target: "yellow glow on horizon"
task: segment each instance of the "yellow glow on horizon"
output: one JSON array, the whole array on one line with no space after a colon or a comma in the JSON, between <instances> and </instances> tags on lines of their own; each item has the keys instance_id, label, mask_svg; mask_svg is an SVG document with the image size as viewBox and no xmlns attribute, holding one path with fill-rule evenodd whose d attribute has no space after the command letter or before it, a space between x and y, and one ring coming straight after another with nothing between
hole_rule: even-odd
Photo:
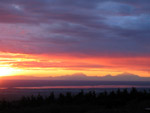
<instances>
[{"instance_id":1,"label":"yellow glow on horizon","mask_svg":"<svg viewBox=\"0 0 150 113\"><path fill-rule=\"evenodd\" d=\"M0 67L0 76L6 76L11 75L14 70L13 68L5 67Z\"/></svg>"},{"instance_id":2,"label":"yellow glow on horizon","mask_svg":"<svg viewBox=\"0 0 150 113\"><path fill-rule=\"evenodd\" d=\"M19 75L28 76L32 76L43 77L54 76L71 75L75 73L82 73L88 76L102 76L107 75L109 74L114 76L125 72L138 75L141 76L146 77L150 76L149 69L150 62L150 58L148 57L120 57L87 57L83 58L70 56L55 56L44 54L37 55L31 54L8 53L1 52L0 53L0 76L21 76Z\"/></svg>"},{"instance_id":3,"label":"yellow glow on horizon","mask_svg":"<svg viewBox=\"0 0 150 113\"><path fill-rule=\"evenodd\" d=\"M0 77L5 76L11 76L19 71L20 71L20 70L9 67L0 67Z\"/></svg>"}]
</instances>

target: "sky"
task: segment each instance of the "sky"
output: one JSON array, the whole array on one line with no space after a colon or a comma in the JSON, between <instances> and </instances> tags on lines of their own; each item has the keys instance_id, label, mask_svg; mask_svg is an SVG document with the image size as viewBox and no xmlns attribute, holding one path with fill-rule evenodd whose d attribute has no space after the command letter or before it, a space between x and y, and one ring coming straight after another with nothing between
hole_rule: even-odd
<instances>
[{"instance_id":1,"label":"sky","mask_svg":"<svg viewBox=\"0 0 150 113\"><path fill-rule=\"evenodd\" d=\"M42 77L53 76L72 75L77 73L81 73L90 76L118 75L122 73L129 73L144 77L150 77L150 0L0 0L0 76L35 76Z\"/></svg>"}]
</instances>

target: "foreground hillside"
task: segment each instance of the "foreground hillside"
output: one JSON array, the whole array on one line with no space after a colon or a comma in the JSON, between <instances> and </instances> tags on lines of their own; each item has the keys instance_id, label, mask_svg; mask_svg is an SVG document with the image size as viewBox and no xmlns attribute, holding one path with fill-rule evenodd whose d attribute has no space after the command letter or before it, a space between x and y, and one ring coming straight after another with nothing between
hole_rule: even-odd
<instances>
[{"instance_id":1,"label":"foreground hillside","mask_svg":"<svg viewBox=\"0 0 150 113\"><path fill-rule=\"evenodd\" d=\"M51 93L48 97L43 97L39 95L37 96L26 97L22 97L22 99L15 101L9 102L4 100L0 102L0 113L146 113L150 112L144 109L150 107L150 92L148 91L137 91L134 87L130 92L125 89L120 91L119 89L115 92L113 91L109 93L105 92L97 94L95 92L91 92L85 93L82 91L79 93L74 95L70 93L69 92L64 95L65 94L61 94L56 98L54 94L55 93Z\"/></svg>"}]
</instances>

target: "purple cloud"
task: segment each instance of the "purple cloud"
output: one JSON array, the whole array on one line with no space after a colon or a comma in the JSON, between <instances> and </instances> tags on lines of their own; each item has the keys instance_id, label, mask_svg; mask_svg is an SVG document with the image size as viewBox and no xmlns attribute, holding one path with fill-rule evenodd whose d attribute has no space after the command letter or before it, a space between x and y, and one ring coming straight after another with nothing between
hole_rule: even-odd
<instances>
[{"instance_id":1,"label":"purple cloud","mask_svg":"<svg viewBox=\"0 0 150 113\"><path fill-rule=\"evenodd\" d=\"M32 0L28 1L24 0L1 0L0 3L0 28L1 32L0 37L0 51L15 52L24 53L39 54L43 53L50 54L63 54L67 53L75 55L81 54L85 55L102 56L106 56L110 55L119 54L127 56L150 56L150 37L150 12L149 3L150 1L146 0L128 0L124 1L120 0L108 0L110 1L102 0L82 0L78 1L70 0Z\"/></svg>"}]
</instances>

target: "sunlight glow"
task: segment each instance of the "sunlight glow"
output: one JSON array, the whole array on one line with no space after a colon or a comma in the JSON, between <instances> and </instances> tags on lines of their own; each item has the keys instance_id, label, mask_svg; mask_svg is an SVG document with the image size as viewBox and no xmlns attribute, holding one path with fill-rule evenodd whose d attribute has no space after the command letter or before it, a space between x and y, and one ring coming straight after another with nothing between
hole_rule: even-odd
<instances>
[{"instance_id":1,"label":"sunlight glow","mask_svg":"<svg viewBox=\"0 0 150 113\"><path fill-rule=\"evenodd\" d=\"M131 73L137 75L145 77L149 77L149 72L150 58L148 57L97 57L91 58L87 57L81 58L65 55L59 56L44 54L37 55L31 54L8 53L1 52L0 53L0 77L11 76L32 76L45 77L54 76L71 75L75 73L82 73L89 76L99 76L110 75L114 76L125 72L127 73Z\"/></svg>"},{"instance_id":2,"label":"sunlight glow","mask_svg":"<svg viewBox=\"0 0 150 113\"><path fill-rule=\"evenodd\" d=\"M8 67L0 67L0 76L8 76L15 72L15 69Z\"/></svg>"}]
</instances>

